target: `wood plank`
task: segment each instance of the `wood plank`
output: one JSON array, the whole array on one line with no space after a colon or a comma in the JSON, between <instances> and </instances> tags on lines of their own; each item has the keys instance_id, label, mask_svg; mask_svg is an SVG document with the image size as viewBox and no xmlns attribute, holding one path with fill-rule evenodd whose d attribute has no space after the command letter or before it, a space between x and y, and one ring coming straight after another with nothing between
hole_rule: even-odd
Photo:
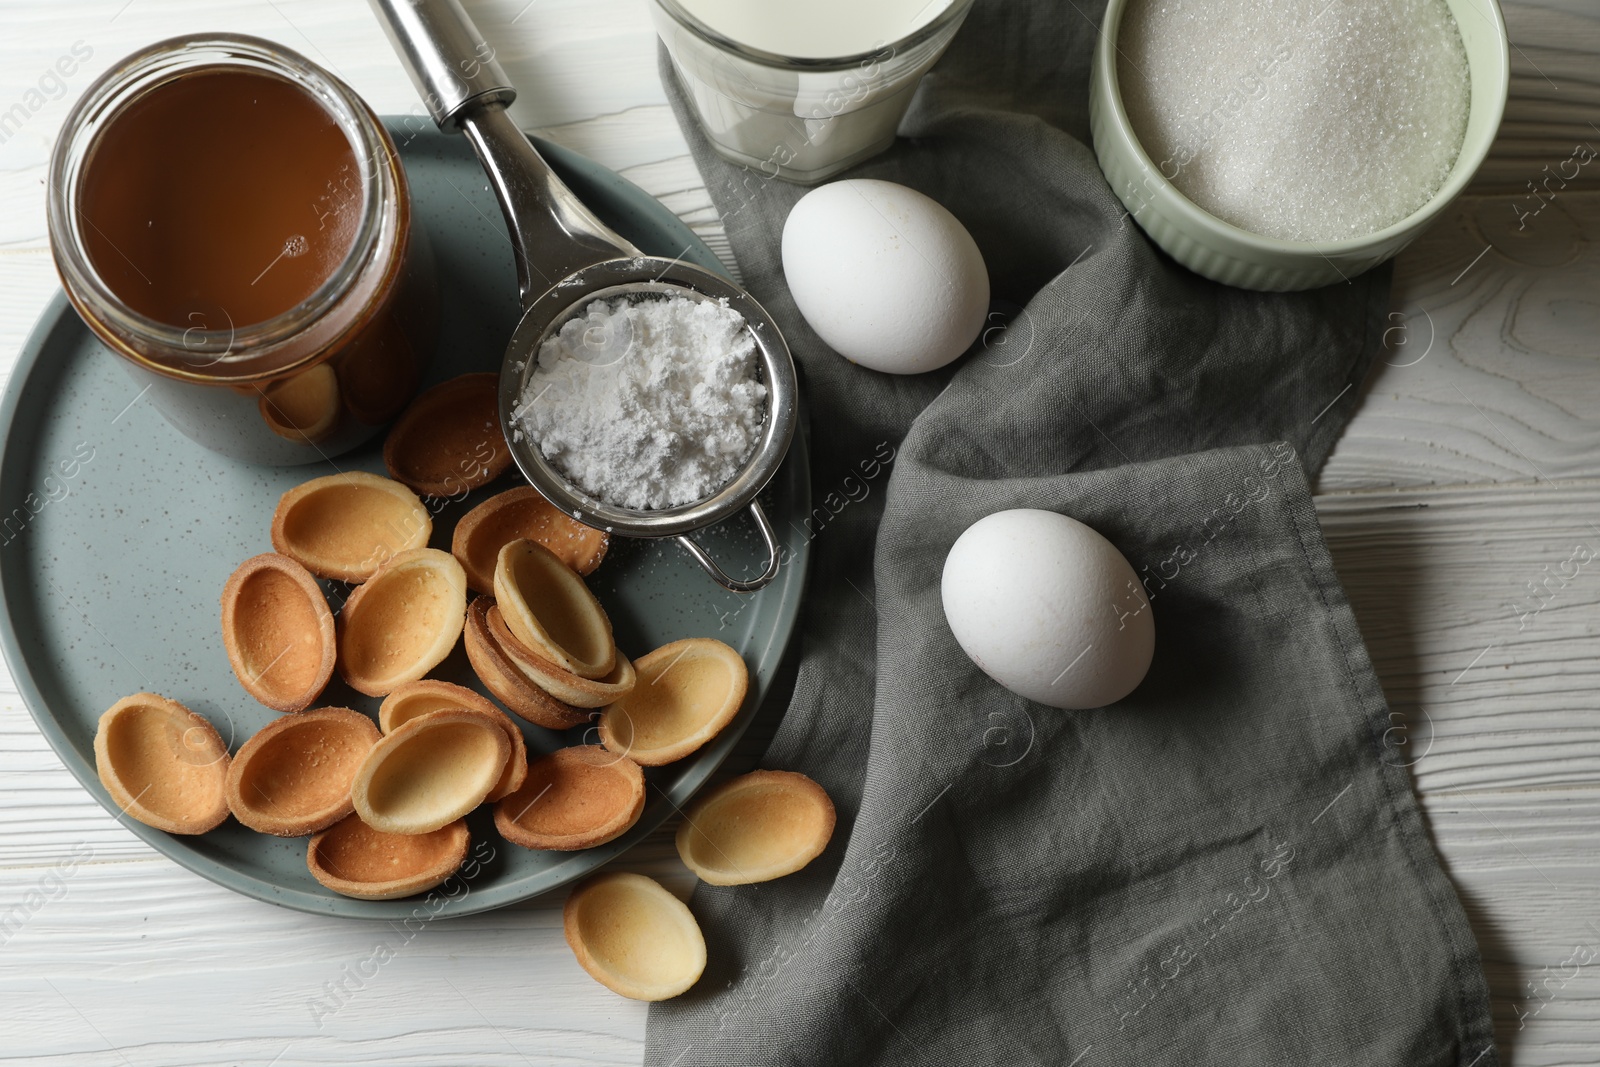
<instances>
[{"instance_id":1,"label":"wood plank","mask_svg":"<svg viewBox=\"0 0 1600 1067\"><path fill-rule=\"evenodd\" d=\"M1423 753L1413 768L1419 790L1427 796L1600 783L1600 720L1593 715L1600 678L1600 630L1595 621L1600 598L1600 482L1344 494L1318 498L1319 511L1329 547L1389 701L1397 712L1412 719L1413 749Z\"/></svg>"},{"instance_id":2,"label":"wood plank","mask_svg":"<svg viewBox=\"0 0 1600 1067\"><path fill-rule=\"evenodd\" d=\"M107 848L84 839L64 861L0 869L0 991L8 1005L0 1056L47 1062L111 1062L107 1048L144 1062L214 1063L231 1056L263 1062L289 1048L283 1062L424 1062L442 1056L454 1062L501 1063L536 1055L540 1063L635 1063L640 1059L646 1006L618 998L581 972L561 935L561 892L481 915L400 923L365 923L305 915L247 899L202 880L134 841L138 859L105 858L129 851L119 842ZM616 864L656 878L685 897L694 882L661 834Z\"/></svg>"},{"instance_id":3,"label":"wood plank","mask_svg":"<svg viewBox=\"0 0 1600 1067\"><path fill-rule=\"evenodd\" d=\"M0 900L14 897L20 884L53 895L7 943L0 992L7 1002L3 1056L52 1063L161 1063L280 1062L636 1063L640 1059L645 1007L612 995L580 970L561 936L559 910L535 904L497 910L486 915L403 924L358 923L303 915L250 901L208 884L161 859L142 863L82 864L55 883L36 872L0 874Z\"/></svg>"},{"instance_id":4,"label":"wood plank","mask_svg":"<svg viewBox=\"0 0 1600 1067\"><path fill-rule=\"evenodd\" d=\"M1525 184L1547 164L1554 165L1575 142L1586 141L1600 145L1593 123L1600 114L1600 67L1594 60L1600 53L1600 10L1589 0L1523 0L1502 5L1510 40L1512 77L1507 108L1500 134L1474 184L1477 191L1525 192ZM1584 183L1589 188L1600 188L1600 174L1586 173Z\"/></svg>"},{"instance_id":5,"label":"wood plank","mask_svg":"<svg viewBox=\"0 0 1600 1067\"><path fill-rule=\"evenodd\" d=\"M1535 214L1531 198L1466 196L1398 260L1386 351L1365 387L1361 405L1320 476L1323 492L1379 486L1406 486L1583 478L1600 475L1600 297L1600 193L1559 191ZM1589 167L1600 172L1600 158Z\"/></svg>"}]
</instances>

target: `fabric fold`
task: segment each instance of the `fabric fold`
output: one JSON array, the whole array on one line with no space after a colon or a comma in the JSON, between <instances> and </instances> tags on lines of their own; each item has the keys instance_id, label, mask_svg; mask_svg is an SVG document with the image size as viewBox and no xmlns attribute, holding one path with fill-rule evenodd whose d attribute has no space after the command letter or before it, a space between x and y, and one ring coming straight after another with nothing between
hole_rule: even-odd
<instances>
[{"instance_id":1,"label":"fabric fold","mask_svg":"<svg viewBox=\"0 0 1600 1067\"><path fill-rule=\"evenodd\" d=\"M1385 269L1311 294L1257 294L1217 286L1182 270L1149 244L1106 187L1087 145L1083 103L1094 25L1072 4L983 0L924 85L894 149L848 175L903 182L946 204L975 235L990 267L996 315L973 351L948 370L899 379L854 367L824 347L799 316L783 282L778 240L799 190L721 161L694 127L663 56L663 78L751 290L778 319L795 353L812 413L813 496L842 502L815 531L794 695L762 765L804 771L830 791L841 817L830 849L803 872L760 886L698 889L694 900L712 961L696 990L650 1011L648 1064L775 1063L1346 1064L1490 1067L1496 1063L1486 990L1471 932L1427 838L1402 758L1389 741L1387 708L1319 534L1305 478L1326 459L1378 349L1389 284ZM1043 507L1087 522L1119 547L1141 578L1158 633L1151 675L1113 708L1067 713L1022 701L985 677L953 641L938 598L942 562L956 536L982 516L1011 507Z\"/></svg>"}]
</instances>

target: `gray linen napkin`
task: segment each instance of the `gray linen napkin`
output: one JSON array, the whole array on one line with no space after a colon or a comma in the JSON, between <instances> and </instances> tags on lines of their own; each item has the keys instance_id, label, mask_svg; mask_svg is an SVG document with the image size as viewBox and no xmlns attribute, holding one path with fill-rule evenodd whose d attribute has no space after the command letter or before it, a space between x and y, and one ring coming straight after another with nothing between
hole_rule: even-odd
<instances>
[{"instance_id":1,"label":"gray linen napkin","mask_svg":"<svg viewBox=\"0 0 1600 1067\"><path fill-rule=\"evenodd\" d=\"M905 182L948 206L973 232L988 262L998 307L1015 303L971 354L943 373L899 379L852 366L828 350L801 320L782 280L778 236L801 190L718 160L688 117L666 58L662 73L750 288L779 319L796 354L812 411L813 561L793 700L761 764L802 771L825 785L841 814L830 849L803 872L763 886L698 889L693 902L711 953L707 974L690 994L651 1008L648 1064L1193 1064L1495 1067L1491 1020L1476 945L1426 835L1394 725L1321 539L1305 480L1329 452L1377 349L1389 283L1386 270L1314 293L1266 296L1213 285L1174 265L1124 217L1087 148L1086 79L1100 5L980 0L946 57L924 83L896 148L850 174ZM939 603L941 563L957 535L981 516L1014 506L1051 509L1085 521L1119 545L1151 590L1158 642L1151 674L1131 697L1108 709L1067 713L1026 702L989 681L956 646Z\"/></svg>"}]
</instances>

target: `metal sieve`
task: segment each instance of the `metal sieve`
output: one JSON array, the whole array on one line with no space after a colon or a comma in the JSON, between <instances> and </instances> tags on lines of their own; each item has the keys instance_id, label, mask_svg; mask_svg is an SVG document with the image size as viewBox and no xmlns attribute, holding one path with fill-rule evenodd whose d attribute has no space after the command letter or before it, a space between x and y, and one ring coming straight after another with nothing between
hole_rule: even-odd
<instances>
[{"instance_id":1,"label":"metal sieve","mask_svg":"<svg viewBox=\"0 0 1600 1067\"><path fill-rule=\"evenodd\" d=\"M527 479L551 504L579 522L625 537L676 538L716 582L737 593L761 589L778 574L778 538L756 497L776 473L790 445L797 420L797 383L792 358L776 323L754 298L729 279L678 260L645 255L599 220L553 172L505 111L515 94L490 48L455 0L369 0L439 128L462 130L475 150L502 207L514 249L523 314L508 345L500 375L499 412L510 453ZM758 352L768 406L757 447L733 479L706 499L662 510L635 510L596 500L558 473L515 423L516 408L543 341L595 299L654 299L676 295L702 301L723 301L742 316ZM690 535L747 508L763 539L768 561L762 574L746 581L730 578Z\"/></svg>"}]
</instances>

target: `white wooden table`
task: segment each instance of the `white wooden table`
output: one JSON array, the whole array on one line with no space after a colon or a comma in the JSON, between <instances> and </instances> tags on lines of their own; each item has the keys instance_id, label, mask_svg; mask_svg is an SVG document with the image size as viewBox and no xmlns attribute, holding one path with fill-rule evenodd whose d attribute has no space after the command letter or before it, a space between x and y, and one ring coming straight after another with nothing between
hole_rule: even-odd
<instances>
[{"instance_id":1,"label":"white wooden table","mask_svg":"<svg viewBox=\"0 0 1600 1067\"><path fill-rule=\"evenodd\" d=\"M1576 144L1600 150L1600 4L1595 0L1519 0L1506 8L1513 40L1512 97L1501 139L1473 194L1400 260L1390 352L1321 478L1318 502L1328 539L1390 701L1408 720L1416 784L1485 954L1503 1056L1516 1067L1600 1062L1600 562L1570 563L1600 551L1600 160L1563 185ZM59 1064L638 1063L646 1010L603 990L580 971L560 937L560 896L416 931L305 916L233 895L179 868L136 840L75 785L0 676L0 914L24 904L26 923L0 940L0 1057ZM0 375L8 372L32 323L56 287L44 227L44 163L64 115L88 82L120 56L164 36L197 30L232 30L277 39L337 71L382 114L411 111L416 99L363 0L0 0L0 113L21 102L28 118L0 144ZM660 198L722 252L720 226L661 93L644 0L469 0L468 6L522 92L513 112L520 122L615 169ZM624 861L686 893L693 881L661 836ZM41 76L79 41L94 54L62 88ZM371 965L381 941L395 958Z\"/></svg>"}]
</instances>

